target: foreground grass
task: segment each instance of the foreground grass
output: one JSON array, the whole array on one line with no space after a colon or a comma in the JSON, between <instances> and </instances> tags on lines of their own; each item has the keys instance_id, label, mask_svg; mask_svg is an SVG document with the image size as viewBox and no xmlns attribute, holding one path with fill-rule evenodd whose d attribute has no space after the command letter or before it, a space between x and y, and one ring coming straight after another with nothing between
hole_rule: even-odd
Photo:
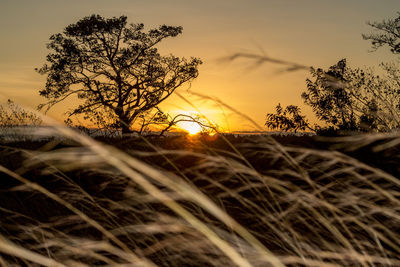
<instances>
[{"instance_id":1,"label":"foreground grass","mask_svg":"<svg viewBox=\"0 0 400 267\"><path fill-rule=\"evenodd\" d=\"M400 266L400 190L398 149L399 139L395 134L354 136L335 141L336 150L327 149L333 144L315 142L311 137L273 139L269 137L234 138L224 137L214 138L118 139L97 141L64 128L56 129L75 143L41 143L3 144L1 153L0 230L0 264L7 266L16 265L75 266L97 265L146 266L232 266Z\"/></svg>"}]
</instances>

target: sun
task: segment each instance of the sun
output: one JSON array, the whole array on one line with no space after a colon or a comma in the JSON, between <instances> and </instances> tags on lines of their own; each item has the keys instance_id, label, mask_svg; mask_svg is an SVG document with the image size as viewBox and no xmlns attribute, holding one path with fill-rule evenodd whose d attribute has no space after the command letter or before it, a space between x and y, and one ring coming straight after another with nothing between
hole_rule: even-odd
<instances>
[{"instance_id":1,"label":"sun","mask_svg":"<svg viewBox=\"0 0 400 267\"><path fill-rule=\"evenodd\" d=\"M203 130L201 126L197 123L195 122L185 121L183 122L179 122L178 124L179 128L180 128L187 132L191 135L195 135L199 133Z\"/></svg>"}]
</instances>

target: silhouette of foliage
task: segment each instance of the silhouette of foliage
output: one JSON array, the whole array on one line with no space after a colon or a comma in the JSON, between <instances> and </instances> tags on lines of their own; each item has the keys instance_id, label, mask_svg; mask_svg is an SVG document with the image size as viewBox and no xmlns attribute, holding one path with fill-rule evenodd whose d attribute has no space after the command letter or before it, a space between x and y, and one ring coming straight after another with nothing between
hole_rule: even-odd
<instances>
[{"instance_id":1,"label":"silhouette of foliage","mask_svg":"<svg viewBox=\"0 0 400 267\"><path fill-rule=\"evenodd\" d=\"M385 71L383 76L376 75L372 69L350 68L347 64L346 59L341 60L326 71L320 68L309 68L299 64L278 60L263 56L236 54L231 59L238 57L245 57L257 59L257 63L270 62L287 65L289 71L303 69L310 69L311 78L306 80L307 91L302 93L302 97L306 105L310 106L318 119L323 122L324 126L315 125L314 130L319 133L336 134L340 131L348 131L369 132L373 131L384 132L400 128L400 69L398 63L381 63L380 67ZM387 45L393 54L400 54L400 12L398 17L380 22L366 23L374 29L374 33L362 35L365 40L370 40L374 50ZM299 111L297 115L305 120L304 116L300 115L300 109L295 106L289 106L284 110L278 105L275 113L267 114L266 126L272 129L277 129L285 131L291 131L296 129L292 114L286 109L290 108Z\"/></svg>"},{"instance_id":2,"label":"silhouette of foliage","mask_svg":"<svg viewBox=\"0 0 400 267\"><path fill-rule=\"evenodd\" d=\"M63 32L51 36L47 47L52 51L47 57L47 62L37 71L41 74L47 75L47 82L45 88L39 93L48 99L47 103L40 105L39 108L49 108L71 96L75 96L82 101L76 108L68 112L69 116L84 114L84 118L96 123L120 129L125 133L131 132L134 123L138 116L156 107L173 93L180 86L192 80L198 76L198 67L201 62L198 58L185 59L173 56L161 56L155 46L163 40L170 37L175 37L182 33L182 27L177 27L164 25L146 32L143 24L127 24L127 16L115 17L109 19L96 15L92 15L66 27Z\"/></svg>"},{"instance_id":3,"label":"silhouette of foliage","mask_svg":"<svg viewBox=\"0 0 400 267\"><path fill-rule=\"evenodd\" d=\"M5 105L0 105L0 127L20 126L24 126L29 125L36 126L42 124L42 119L34 113L26 110L22 108L18 105L13 102L13 101L9 99Z\"/></svg>"},{"instance_id":4,"label":"silhouette of foliage","mask_svg":"<svg viewBox=\"0 0 400 267\"><path fill-rule=\"evenodd\" d=\"M290 105L283 109L279 103L276 107L276 113L271 113L267 114L266 118L266 122L265 124L268 128L281 130L289 132L292 131L296 132L300 130L303 131L307 129L314 130L310 126L308 122L303 115L300 114L300 109L298 106Z\"/></svg>"},{"instance_id":5,"label":"silhouette of foliage","mask_svg":"<svg viewBox=\"0 0 400 267\"><path fill-rule=\"evenodd\" d=\"M305 104L311 106L317 118L324 122L335 129L345 131L375 131L384 132L399 128L400 124L400 93L395 77L389 73L396 70L396 65L381 65L388 75L384 76L375 75L372 70L368 69L364 70L359 68L353 69L347 66L346 60L340 60L338 63L330 67L328 71L320 69L312 69L311 74L314 79L307 79L307 92L301 94Z\"/></svg>"},{"instance_id":6,"label":"silhouette of foliage","mask_svg":"<svg viewBox=\"0 0 400 267\"><path fill-rule=\"evenodd\" d=\"M340 60L337 64L330 67L328 71L325 71L321 69L311 69L311 74L314 80L306 79L307 91L302 93L302 97L307 105L311 106L317 118L341 129L356 130L356 118L353 107L353 99L346 89L345 81L346 83L345 72L347 71L346 60Z\"/></svg>"},{"instance_id":7,"label":"silhouette of foliage","mask_svg":"<svg viewBox=\"0 0 400 267\"><path fill-rule=\"evenodd\" d=\"M364 34L362 35L365 40L370 40L372 44L373 49L375 50L383 46L389 46L392 53L396 54L400 54L400 12L398 12L398 17L393 19L384 20L381 22L368 22L368 25L372 27L376 32L369 34Z\"/></svg>"},{"instance_id":8,"label":"silhouette of foliage","mask_svg":"<svg viewBox=\"0 0 400 267\"><path fill-rule=\"evenodd\" d=\"M291 113L278 106L276 114L268 114L266 125L272 129L279 129L285 131L312 129L320 133L334 133L335 131L378 132L386 132L400 127L400 90L398 89L400 84L400 75L398 66L395 64L380 64L386 74L383 76L375 75L371 69L362 69L358 68L354 69L348 67L346 60L342 59L336 64L332 66L326 71L320 68L317 69L311 68L311 78L306 80L307 90L301 94L305 104L311 107L315 115L325 126L305 127L301 127L294 123L294 114L305 121L305 117L301 115L298 107L294 106L287 107L299 113Z\"/></svg>"}]
</instances>

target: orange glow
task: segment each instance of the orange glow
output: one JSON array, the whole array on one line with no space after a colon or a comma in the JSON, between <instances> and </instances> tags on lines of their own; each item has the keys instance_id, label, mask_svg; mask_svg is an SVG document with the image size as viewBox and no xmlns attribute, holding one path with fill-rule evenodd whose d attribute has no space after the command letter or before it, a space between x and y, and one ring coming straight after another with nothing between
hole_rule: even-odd
<instances>
[{"instance_id":1,"label":"orange glow","mask_svg":"<svg viewBox=\"0 0 400 267\"><path fill-rule=\"evenodd\" d=\"M201 126L198 123L194 122L187 121L183 121L178 123L178 127L187 132L191 135L195 135L199 133L203 130Z\"/></svg>"},{"instance_id":2,"label":"orange glow","mask_svg":"<svg viewBox=\"0 0 400 267\"><path fill-rule=\"evenodd\" d=\"M162 56L171 54L180 57L200 57L204 63L199 69L199 76L190 83L178 88L180 93L190 92L199 93L219 100L251 118L264 129L265 114L275 112L275 106L280 102L283 106L298 105L313 124L318 122L311 108L303 103L301 94L306 88L306 79L311 76L308 70L286 71L284 66L240 57L232 61L227 60L238 53L259 54L285 61L295 62L303 65L326 69L337 62L339 58L348 58L352 67L360 66L377 67L380 62L388 62L394 59L393 54L387 49L381 49L376 53L369 53L370 43L359 36L363 33L369 34L373 29L365 25L365 21L380 21L385 18L393 18L397 15L393 11L399 8L399 1L385 1L384 6L378 1L361 1L363 6L354 13L355 1L315 1L252 1L250 5L245 1L217 1L180 1L179 8L171 8L170 1L128 1L117 0L113 1L84 1L77 10L75 1L58 1L55 5L42 1L24 1L24 8L20 7L19 1L0 1L1 11L1 45L2 51L0 65L0 95L27 106L35 107L48 101L38 94L38 90L44 89L46 78L33 71L34 67L41 67L46 61L45 55L51 52L44 46L51 34L61 32L67 25L93 13L94 6L88 2L96 3L94 11L108 18L111 13L116 16L128 15L128 23L145 23L145 30L165 24L184 27L183 34L175 38L169 38L156 46ZM237 113L218 103L196 96L183 95L222 132L229 131L248 131L259 130L253 124ZM171 115L179 114L173 110L190 110L194 108L173 93L159 108ZM77 101L74 97L61 102L48 111L48 115L62 122L66 117L65 112L76 107ZM65 11L62 16L51 15L61 10ZM24 44L30 44L29 49L22 49ZM303 33L305 28L309 34L309 39ZM186 13L182 17L182 9ZM31 34L34 27L35 35ZM325 10L331 10L328 15Z\"/></svg>"}]
</instances>

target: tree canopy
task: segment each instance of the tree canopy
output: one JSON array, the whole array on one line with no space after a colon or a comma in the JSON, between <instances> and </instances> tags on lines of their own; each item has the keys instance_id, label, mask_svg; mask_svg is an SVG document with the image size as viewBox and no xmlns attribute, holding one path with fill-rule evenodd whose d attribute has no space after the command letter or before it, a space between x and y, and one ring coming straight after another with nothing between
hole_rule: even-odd
<instances>
[{"instance_id":1,"label":"tree canopy","mask_svg":"<svg viewBox=\"0 0 400 267\"><path fill-rule=\"evenodd\" d=\"M47 103L40 105L39 108L50 108L54 105L72 96L76 96L80 101L78 105L68 112L69 116L84 114L84 118L99 124L104 124L121 129L123 133L130 132L135 121L139 115L156 107L182 85L189 82L198 76L198 67L202 61L197 58L180 58L172 55L161 56L155 46L166 38L175 37L183 32L181 27L163 25L145 32L143 24L128 24L126 16L115 17L107 19L97 15L92 15L66 27L62 33L55 34L50 37L50 43L46 46L52 51L47 56L46 63L37 71L41 74L48 76L45 88L40 90L40 94L48 99Z\"/></svg>"},{"instance_id":2,"label":"tree canopy","mask_svg":"<svg viewBox=\"0 0 400 267\"><path fill-rule=\"evenodd\" d=\"M398 12L398 18L384 20L380 22L368 22L367 24L373 28L375 32L368 34L364 34L362 35L365 40L370 40L373 48L375 50L379 48L384 46L388 46L393 54L400 54L400 12Z\"/></svg>"},{"instance_id":3,"label":"tree canopy","mask_svg":"<svg viewBox=\"0 0 400 267\"><path fill-rule=\"evenodd\" d=\"M290 105L283 109L279 103L276 107L276 112L274 115L273 113L267 114L266 121L265 125L271 129L276 129L286 131L295 131L293 132L308 130L310 126L304 115L299 114L301 113L300 108L294 105Z\"/></svg>"}]
</instances>

